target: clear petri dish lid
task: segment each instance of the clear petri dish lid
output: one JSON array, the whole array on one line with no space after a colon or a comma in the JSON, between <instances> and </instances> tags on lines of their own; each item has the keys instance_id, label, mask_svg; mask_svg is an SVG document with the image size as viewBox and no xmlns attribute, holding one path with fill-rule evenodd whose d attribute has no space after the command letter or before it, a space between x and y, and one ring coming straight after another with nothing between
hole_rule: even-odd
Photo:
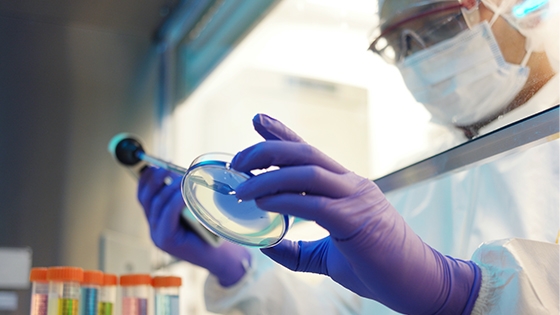
<instances>
[{"instance_id":1,"label":"clear petri dish lid","mask_svg":"<svg viewBox=\"0 0 560 315\"><path fill-rule=\"evenodd\" d=\"M287 232L290 224L290 217L286 215L264 211L259 208L253 200L239 200L235 195L235 190L238 185L254 175L239 172L230 168L230 162L234 155L223 153L207 153L195 159L184 176L181 187L184 200L187 206L200 223L211 231L225 239L238 244L254 247L264 248L273 246L280 242Z\"/></svg>"}]
</instances>

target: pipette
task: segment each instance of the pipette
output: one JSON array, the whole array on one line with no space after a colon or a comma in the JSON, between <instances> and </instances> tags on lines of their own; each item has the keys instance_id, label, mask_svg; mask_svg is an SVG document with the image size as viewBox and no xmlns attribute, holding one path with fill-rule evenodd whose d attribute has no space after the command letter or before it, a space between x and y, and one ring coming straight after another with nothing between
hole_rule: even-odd
<instances>
[{"instance_id":1,"label":"pipette","mask_svg":"<svg viewBox=\"0 0 560 315\"><path fill-rule=\"evenodd\" d=\"M214 152L203 154L194 159L188 169L147 154L138 140L129 134L119 134L112 139L109 145L109 150L118 162L130 169L135 168L137 177L149 164L165 169L182 176L181 187L181 193L186 206L182 213L185 222L189 223L198 234L214 246L220 245L209 236L216 235L238 244L262 248L274 246L284 238L292 221L290 216L282 214L268 212L259 208L254 200L241 200L236 197L234 188L251 178L254 174L239 172L229 166L234 155L226 153ZM169 185L169 177L163 180Z\"/></svg>"},{"instance_id":2,"label":"pipette","mask_svg":"<svg viewBox=\"0 0 560 315\"><path fill-rule=\"evenodd\" d=\"M145 152L140 142L131 135L126 133L121 133L112 138L109 144L109 150L114 157L121 163L130 167L136 167L137 169L136 173L140 174L147 164L148 164L168 170L183 176L188 172L188 169L182 167L150 155ZM227 184L210 178L205 178L197 176L194 176L190 178L198 184L222 194L229 195L235 194L234 189Z\"/></svg>"},{"instance_id":3,"label":"pipette","mask_svg":"<svg viewBox=\"0 0 560 315\"><path fill-rule=\"evenodd\" d=\"M126 133L121 133L113 137L109 143L108 150L120 163L130 167L134 167L141 166L137 173L141 173L146 164L150 164L176 173L183 176L188 170L179 166L147 154L139 141L133 135Z\"/></svg>"},{"instance_id":4,"label":"pipette","mask_svg":"<svg viewBox=\"0 0 560 315\"><path fill-rule=\"evenodd\" d=\"M113 137L109 142L108 149L112 156L122 165L129 169L137 179L144 169L150 165L156 166L171 171L184 177L188 170L182 167L147 154L142 146L141 142L134 136L128 133L121 133ZM181 222L185 223L197 234L208 243L215 247L221 246L222 241L219 237L201 225L193 215L190 210L185 208L182 213L182 218ZM217 181L209 182L201 178L197 179L197 183L202 186L223 194L231 195L235 194L234 190L228 185Z\"/></svg>"}]
</instances>

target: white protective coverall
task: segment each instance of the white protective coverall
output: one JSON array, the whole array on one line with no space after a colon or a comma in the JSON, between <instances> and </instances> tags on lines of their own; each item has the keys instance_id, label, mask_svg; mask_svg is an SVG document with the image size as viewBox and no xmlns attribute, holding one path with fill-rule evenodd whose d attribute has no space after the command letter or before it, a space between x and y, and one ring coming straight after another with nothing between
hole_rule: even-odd
<instances>
[{"instance_id":1,"label":"white protective coverall","mask_svg":"<svg viewBox=\"0 0 560 315\"><path fill-rule=\"evenodd\" d=\"M388 193L387 197L412 228L426 243L445 254L464 259L472 258L482 269L482 286L472 314L559 314L559 245L555 244L560 228L559 172L560 140L557 138L525 150L513 150L487 161ZM326 277L319 282L307 281L301 275L279 266L257 250L253 252L252 268L237 285L223 289L212 275L205 283L205 300L208 308L211 312L233 314L396 314L377 302L359 297ZM512 111L483 129L483 133L543 110L559 103L559 78L557 74L524 105ZM464 136L459 132L446 138L446 147L453 141L464 142Z\"/></svg>"}]
</instances>

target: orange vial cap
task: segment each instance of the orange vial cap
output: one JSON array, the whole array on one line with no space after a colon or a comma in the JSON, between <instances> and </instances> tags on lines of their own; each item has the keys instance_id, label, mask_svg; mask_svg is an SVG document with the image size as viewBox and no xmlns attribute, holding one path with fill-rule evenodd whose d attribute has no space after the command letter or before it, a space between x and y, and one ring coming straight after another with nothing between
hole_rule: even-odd
<instances>
[{"instance_id":1,"label":"orange vial cap","mask_svg":"<svg viewBox=\"0 0 560 315\"><path fill-rule=\"evenodd\" d=\"M152 283L153 287L180 287L182 284L182 280L180 277L174 276L157 276L153 278L153 282Z\"/></svg>"},{"instance_id":2,"label":"orange vial cap","mask_svg":"<svg viewBox=\"0 0 560 315\"><path fill-rule=\"evenodd\" d=\"M47 281L57 281L78 282L82 282L83 278L83 269L78 267L68 267L62 266L64 267L52 267L48 268L47 273Z\"/></svg>"},{"instance_id":3,"label":"orange vial cap","mask_svg":"<svg viewBox=\"0 0 560 315\"><path fill-rule=\"evenodd\" d=\"M83 274L83 279L82 284L101 285L103 282L103 274L101 271L95 270L85 270Z\"/></svg>"},{"instance_id":4,"label":"orange vial cap","mask_svg":"<svg viewBox=\"0 0 560 315\"><path fill-rule=\"evenodd\" d=\"M151 285L152 281L152 277L148 274L129 274L125 275L121 275L120 280L120 285L123 286L147 285Z\"/></svg>"},{"instance_id":5,"label":"orange vial cap","mask_svg":"<svg viewBox=\"0 0 560 315\"><path fill-rule=\"evenodd\" d=\"M33 282L47 282L47 268L41 267L34 267L36 268L32 268L30 272L30 281Z\"/></svg>"},{"instance_id":6,"label":"orange vial cap","mask_svg":"<svg viewBox=\"0 0 560 315\"><path fill-rule=\"evenodd\" d=\"M117 276L114 274L104 274L103 277L103 281L102 285L105 286L112 286L117 285Z\"/></svg>"}]
</instances>

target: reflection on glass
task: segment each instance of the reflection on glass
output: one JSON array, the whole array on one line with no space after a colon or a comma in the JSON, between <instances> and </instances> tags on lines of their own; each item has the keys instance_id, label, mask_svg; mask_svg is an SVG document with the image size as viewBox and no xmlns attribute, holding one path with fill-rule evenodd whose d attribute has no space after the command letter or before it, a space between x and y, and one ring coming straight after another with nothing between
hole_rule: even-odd
<instances>
[{"instance_id":1,"label":"reflection on glass","mask_svg":"<svg viewBox=\"0 0 560 315\"><path fill-rule=\"evenodd\" d=\"M175 113L182 130L177 129L178 146L189 144L184 152L208 151L206 141L195 150L192 141L182 138L193 133L188 128L209 130L213 128L184 122L207 120L205 115L194 109L199 103L209 112L217 110L235 113L235 119L228 118L218 121L237 120L233 126L258 112L268 113L290 124L297 131L312 129L319 133L334 130L338 136L349 130L343 123L348 123L348 118L339 115L340 124L335 120L332 128L325 128L314 117L321 113L321 120L326 121L325 109L315 110L311 113L301 109L293 110L287 117L294 117L294 123L277 114L282 105L300 96L295 92L288 92L281 81L259 77L259 85L246 81L249 68L327 81L334 81L366 88L369 114L365 115L370 130L368 142L370 154L362 164L370 163L368 172L375 178L431 156L557 104L560 92L558 78L559 59L558 46L559 30L558 1L509 1L485 0L467 12L458 1L385 0L379 10L379 21L365 10L344 10L345 16L334 22L337 10L326 3L307 3L304 8L297 8L296 1L284 1L268 13L265 18L221 66L213 76L204 76L194 70L187 73L197 78L177 79L178 85L191 92L202 78L207 78L197 100L189 99L178 107L191 107ZM195 64L201 58L193 58L196 46L185 38L177 49L179 64L189 64L193 67L177 67L183 76L187 76L185 69L201 69ZM365 145L357 142L351 149L329 151L318 145L319 141L305 137L328 153L345 151L356 156L366 156L357 148ZM213 141L236 145L235 151L247 143L245 136L235 135L236 142L206 136ZM354 35L367 33L375 22L369 47L377 56L364 52L363 37ZM340 147L361 133L361 129L331 145ZM333 25L344 24L344 28L333 31ZM294 15L299 17L297 27L292 24ZM334 98L317 92L317 98ZM355 171L357 167L349 163L343 163ZM208 149L224 148L216 145ZM338 103L346 105L347 99ZM274 89L265 89L266 84Z\"/></svg>"},{"instance_id":2,"label":"reflection on glass","mask_svg":"<svg viewBox=\"0 0 560 315\"><path fill-rule=\"evenodd\" d=\"M431 114L433 122L459 130L467 140L558 104L559 99L558 78L558 17L557 2L540 1L538 6L532 5L530 10L520 10L528 7L524 1L504 1L484 0L482 5L471 7L453 2L413 2L406 0L385 1L381 9L379 24L375 29L370 49L390 63L397 66L407 86L417 101L423 104Z\"/></svg>"},{"instance_id":3,"label":"reflection on glass","mask_svg":"<svg viewBox=\"0 0 560 315\"><path fill-rule=\"evenodd\" d=\"M419 103L423 104L431 116L429 131L426 147L406 157L398 164L400 168L442 152L464 142L545 110L559 103L560 94L558 74L559 64L558 48L560 21L557 1L506 1L484 0L480 3L469 6L451 1L428 1L392 0L385 1L379 11L379 21L371 34L370 50L398 69L408 89Z\"/></svg>"}]
</instances>

